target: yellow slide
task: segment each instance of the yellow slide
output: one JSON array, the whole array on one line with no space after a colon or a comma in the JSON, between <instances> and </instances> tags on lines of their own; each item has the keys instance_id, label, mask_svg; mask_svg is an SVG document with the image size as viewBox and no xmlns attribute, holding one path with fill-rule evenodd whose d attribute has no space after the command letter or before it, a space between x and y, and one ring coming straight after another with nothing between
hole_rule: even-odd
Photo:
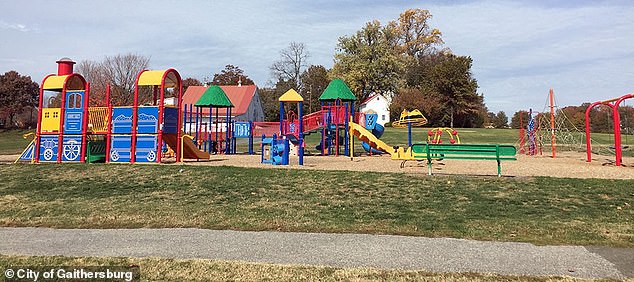
<instances>
[{"instance_id":1,"label":"yellow slide","mask_svg":"<svg viewBox=\"0 0 634 282\"><path fill-rule=\"evenodd\" d=\"M381 140L374 136L370 131L366 129L362 126L356 123L349 121L349 128L351 136L356 136L360 140L369 144L371 148L383 151L391 155L391 159L396 160L414 160L414 155L411 151L411 148L407 148L407 152L403 147L395 148L388 145Z\"/></svg>"},{"instance_id":2,"label":"yellow slide","mask_svg":"<svg viewBox=\"0 0 634 282\"><path fill-rule=\"evenodd\" d=\"M209 153L201 151L195 145L192 139L192 137L181 132L183 140L182 139L183 146L183 150L182 155L183 159L200 159L209 160L210 157ZM177 138L176 134L163 134L163 139L175 152L176 150Z\"/></svg>"},{"instance_id":3,"label":"yellow slide","mask_svg":"<svg viewBox=\"0 0 634 282\"><path fill-rule=\"evenodd\" d=\"M397 151L393 147L388 145L379 139L375 136L369 131L362 126L358 124L353 122L349 122L349 127L351 135L358 137L358 139L369 144L371 148L383 151L391 155Z\"/></svg>"}]
</instances>

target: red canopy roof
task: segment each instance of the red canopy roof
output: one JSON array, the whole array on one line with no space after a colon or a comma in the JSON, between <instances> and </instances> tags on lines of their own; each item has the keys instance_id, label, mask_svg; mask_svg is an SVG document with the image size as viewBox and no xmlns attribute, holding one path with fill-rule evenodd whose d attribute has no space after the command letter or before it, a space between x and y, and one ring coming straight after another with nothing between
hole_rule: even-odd
<instances>
[{"instance_id":1,"label":"red canopy roof","mask_svg":"<svg viewBox=\"0 0 634 282\"><path fill-rule=\"evenodd\" d=\"M245 114L253 98L257 88L255 85L245 85L241 86L233 85L226 85L224 86L220 86L235 107L232 110L232 116L237 116ZM208 87L204 86L189 86L183 96L183 103L189 111L189 104L195 104ZM226 116L226 109L222 107L219 111L219 117ZM209 107L203 107L202 110L204 115L209 115Z\"/></svg>"}]
</instances>

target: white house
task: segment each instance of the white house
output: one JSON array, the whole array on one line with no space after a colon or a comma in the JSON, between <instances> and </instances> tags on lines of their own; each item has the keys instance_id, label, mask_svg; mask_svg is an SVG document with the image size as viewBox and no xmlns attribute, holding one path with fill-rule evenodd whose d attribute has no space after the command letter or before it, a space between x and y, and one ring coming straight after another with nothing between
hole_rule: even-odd
<instances>
[{"instance_id":1,"label":"white house","mask_svg":"<svg viewBox=\"0 0 634 282\"><path fill-rule=\"evenodd\" d=\"M391 100L382 95L377 93L373 93L365 100L359 105L360 112L365 113L378 113L378 118L377 123L384 125L390 122L390 112L389 107L391 103Z\"/></svg>"}]
</instances>

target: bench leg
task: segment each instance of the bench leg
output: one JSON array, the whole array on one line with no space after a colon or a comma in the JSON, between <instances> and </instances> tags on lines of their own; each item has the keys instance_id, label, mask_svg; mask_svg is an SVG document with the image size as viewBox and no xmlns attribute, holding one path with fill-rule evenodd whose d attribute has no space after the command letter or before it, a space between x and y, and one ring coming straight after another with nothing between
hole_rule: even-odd
<instances>
[{"instance_id":1,"label":"bench leg","mask_svg":"<svg viewBox=\"0 0 634 282\"><path fill-rule=\"evenodd\" d=\"M501 177L501 162L502 161L498 160L497 161L498 177Z\"/></svg>"},{"instance_id":2,"label":"bench leg","mask_svg":"<svg viewBox=\"0 0 634 282\"><path fill-rule=\"evenodd\" d=\"M430 175L431 177L432 173L432 161L430 160L428 160L428 175Z\"/></svg>"}]
</instances>

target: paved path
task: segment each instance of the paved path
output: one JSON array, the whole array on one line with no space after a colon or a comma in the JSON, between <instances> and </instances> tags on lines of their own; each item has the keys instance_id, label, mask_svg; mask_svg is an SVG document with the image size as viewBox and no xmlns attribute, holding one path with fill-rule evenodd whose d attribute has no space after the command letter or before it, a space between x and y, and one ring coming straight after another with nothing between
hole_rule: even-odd
<instances>
[{"instance_id":1,"label":"paved path","mask_svg":"<svg viewBox=\"0 0 634 282\"><path fill-rule=\"evenodd\" d=\"M323 265L339 267L365 267L397 269L426 270L436 272L478 272L533 276L560 275L587 278L611 278L622 279L634 276L631 267L634 263L634 249L619 249L622 253L614 253L605 248L590 249L580 246L537 246L525 243L494 242L444 238L430 238L384 235L300 233L226 231L195 229L59 229L37 228L0 228L0 254L11 255L39 255L147 257L196 258L289 264Z\"/></svg>"}]
</instances>

